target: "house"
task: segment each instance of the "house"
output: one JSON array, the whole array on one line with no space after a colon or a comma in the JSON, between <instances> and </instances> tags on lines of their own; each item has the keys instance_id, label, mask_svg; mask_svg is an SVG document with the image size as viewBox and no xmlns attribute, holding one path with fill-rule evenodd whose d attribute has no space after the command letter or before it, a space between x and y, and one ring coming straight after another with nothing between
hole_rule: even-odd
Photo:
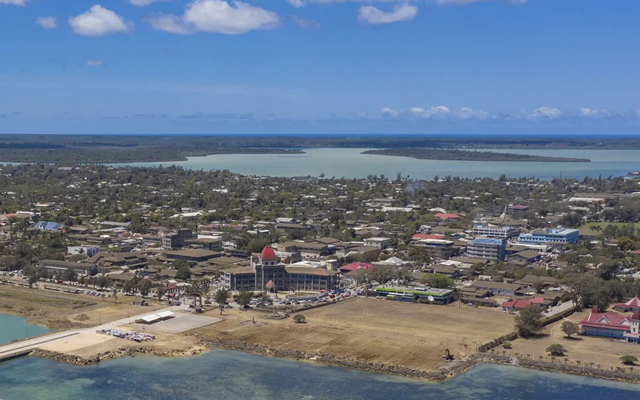
<instances>
[{"instance_id":1,"label":"house","mask_svg":"<svg viewBox=\"0 0 640 400\"><path fill-rule=\"evenodd\" d=\"M373 266L372 265L367 263L354 262L343 266L339 269L341 273L346 273L351 272L357 270L363 269L367 270L373 268Z\"/></svg>"},{"instance_id":2,"label":"house","mask_svg":"<svg viewBox=\"0 0 640 400\"><path fill-rule=\"evenodd\" d=\"M535 251L529 250L526 250L519 252L509 256L509 262L513 262L525 265L531 264L536 262L541 259L541 254Z\"/></svg>"},{"instance_id":3,"label":"house","mask_svg":"<svg viewBox=\"0 0 640 400\"><path fill-rule=\"evenodd\" d=\"M527 205L513 204L509 204L508 208L508 212L513 213L523 213L528 211L529 210L529 206Z\"/></svg>"},{"instance_id":4,"label":"house","mask_svg":"<svg viewBox=\"0 0 640 400\"><path fill-rule=\"evenodd\" d=\"M54 222L43 221L39 221L35 224L34 229L44 231L57 231L63 228L63 227L60 223Z\"/></svg>"},{"instance_id":5,"label":"house","mask_svg":"<svg viewBox=\"0 0 640 400\"><path fill-rule=\"evenodd\" d=\"M451 213L436 213L435 216L438 220L447 222L451 222L460 221L461 217L459 215Z\"/></svg>"},{"instance_id":6,"label":"house","mask_svg":"<svg viewBox=\"0 0 640 400\"><path fill-rule=\"evenodd\" d=\"M365 238L364 241L364 245L367 247L374 247L383 250L387 248L391 245L391 240L390 238L380 237L374 237L370 238Z\"/></svg>"},{"instance_id":7,"label":"house","mask_svg":"<svg viewBox=\"0 0 640 400\"><path fill-rule=\"evenodd\" d=\"M501 295L512 296L516 295L518 291L522 288L522 285L514 283L497 282L476 280L472 285L472 287L482 290L491 290L494 295Z\"/></svg>"},{"instance_id":8,"label":"house","mask_svg":"<svg viewBox=\"0 0 640 400\"><path fill-rule=\"evenodd\" d=\"M422 271L426 273L435 273L445 275L448 277L455 279L464 274L463 273L462 270L451 265L442 265L437 264L429 266L423 268Z\"/></svg>"},{"instance_id":9,"label":"house","mask_svg":"<svg viewBox=\"0 0 640 400\"><path fill-rule=\"evenodd\" d=\"M614 309L625 312L640 312L640 300L638 297L634 297L634 298L630 300L625 303L621 303L615 304Z\"/></svg>"},{"instance_id":10,"label":"house","mask_svg":"<svg viewBox=\"0 0 640 400\"><path fill-rule=\"evenodd\" d=\"M638 327L640 324L640 314L634 312L632 316L623 316L611 311L600 314L595 306L587 317L578 324L582 327L582 335L598 336L623 339L625 338L631 341L638 342Z\"/></svg>"}]
</instances>

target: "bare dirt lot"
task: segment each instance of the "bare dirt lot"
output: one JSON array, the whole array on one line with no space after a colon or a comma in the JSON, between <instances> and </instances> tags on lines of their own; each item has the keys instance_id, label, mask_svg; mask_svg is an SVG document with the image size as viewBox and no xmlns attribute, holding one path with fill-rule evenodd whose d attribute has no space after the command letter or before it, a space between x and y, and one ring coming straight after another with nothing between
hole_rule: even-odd
<instances>
[{"instance_id":1,"label":"bare dirt lot","mask_svg":"<svg viewBox=\"0 0 640 400\"><path fill-rule=\"evenodd\" d=\"M504 312L493 309L473 308L465 306L459 309L457 305L435 306L370 299L358 298L304 312L307 324L295 324L290 318L283 320L269 320L263 313L231 311L222 316L227 320L211 326L190 332L199 336L225 340L237 340L280 348L355 357L361 360L386 363L428 370L434 369L444 364L443 353L447 347L456 358L473 353L478 346L514 330L513 317ZM253 325L252 316L258 324Z\"/></svg>"},{"instance_id":2,"label":"bare dirt lot","mask_svg":"<svg viewBox=\"0 0 640 400\"><path fill-rule=\"evenodd\" d=\"M573 363L579 359L583 365L589 363L599 364L604 368L623 366L618 358L625 355L632 355L640 359L640 345L627 343L612 339L578 335L569 340L562 331L561 327L563 319L546 327L542 333L542 337L533 339L525 339L519 338L512 342L512 353L529 354L533 355L537 358L541 356L547 357L546 348L553 344L560 344L567 350L566 357ZM571 315L565 319L577 323L589 315L589 310ZM498 351L504 351L500 347Z\"/></svg>"}]
</instances>

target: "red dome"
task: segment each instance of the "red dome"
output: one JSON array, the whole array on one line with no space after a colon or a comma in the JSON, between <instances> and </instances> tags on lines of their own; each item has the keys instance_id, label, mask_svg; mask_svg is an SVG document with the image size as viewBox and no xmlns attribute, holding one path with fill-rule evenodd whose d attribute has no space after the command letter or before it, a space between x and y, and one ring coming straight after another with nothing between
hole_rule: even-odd
<instances>
[{"instance_id":1,"label":"red dome","mask_svg":"<svg viewBox=\"0 0 640 400\"><path fill-rule=\"evenodd\" d=\"M263 261L277 261L277 257L272 247L265 247L261 253L260 258Z\"/></svg>"}]
</instances>

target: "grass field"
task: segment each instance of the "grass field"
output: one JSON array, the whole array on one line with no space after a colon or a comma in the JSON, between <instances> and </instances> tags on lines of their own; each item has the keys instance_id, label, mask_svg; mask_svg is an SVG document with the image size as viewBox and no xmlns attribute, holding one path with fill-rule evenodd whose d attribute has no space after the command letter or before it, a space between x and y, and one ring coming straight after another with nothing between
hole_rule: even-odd
<instances>
[{"instance_id":1,"label":"grass field","mask_svg":"<svg viewBox=\"0 0 640 400\"><path fill-rule=\"evenodd\" d=\"M447 347L456 358L474 353L478 346L514 330L513 316L495 309L472 308L464 305L459 310L457 305L435 306L371 299L357 298L321 308L305 311L306 324L296 324L290 319L279 321L266 320L259 314L238 312L228 315L227 320L212 326L192 331L200 336L230 340L237 340L280 348L314 352L322 352L340 356L349 356L372 362L388 363L426 370L434 369L444 364L442 355ZM267 323L258 327L245 322L253 317Z\"/></svg>"},{"instance_id":2,"label":"grass field","mask_svg":"<svg viewBox=\"0 0 640 400\"><path fill-rule=\"evenodd\" d=\"M633 225L629 223L624 223L604 222L592 222L590 223L586 223L579 227L579 229L583 229L590 230L592 226L599 226L603 229L604 229L609 225L620 226L629 225Z\"/></svg>"}]
</instances>

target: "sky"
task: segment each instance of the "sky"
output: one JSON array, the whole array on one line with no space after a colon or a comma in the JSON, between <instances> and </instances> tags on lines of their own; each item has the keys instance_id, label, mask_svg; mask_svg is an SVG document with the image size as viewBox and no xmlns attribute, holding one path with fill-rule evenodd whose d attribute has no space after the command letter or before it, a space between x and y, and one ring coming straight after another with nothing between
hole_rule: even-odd
<instances>
[{"instance_id":1,"label":"sky","mask_svg":"<svg viewBox=\"0 0 640 400\"><path fill-rule=\"evenodd\" d=\"M343 133L402 134L617 134L640 134L640 0L263 0L0 0L0 133L97 134Z\"/></svg>"}]
</instances>

